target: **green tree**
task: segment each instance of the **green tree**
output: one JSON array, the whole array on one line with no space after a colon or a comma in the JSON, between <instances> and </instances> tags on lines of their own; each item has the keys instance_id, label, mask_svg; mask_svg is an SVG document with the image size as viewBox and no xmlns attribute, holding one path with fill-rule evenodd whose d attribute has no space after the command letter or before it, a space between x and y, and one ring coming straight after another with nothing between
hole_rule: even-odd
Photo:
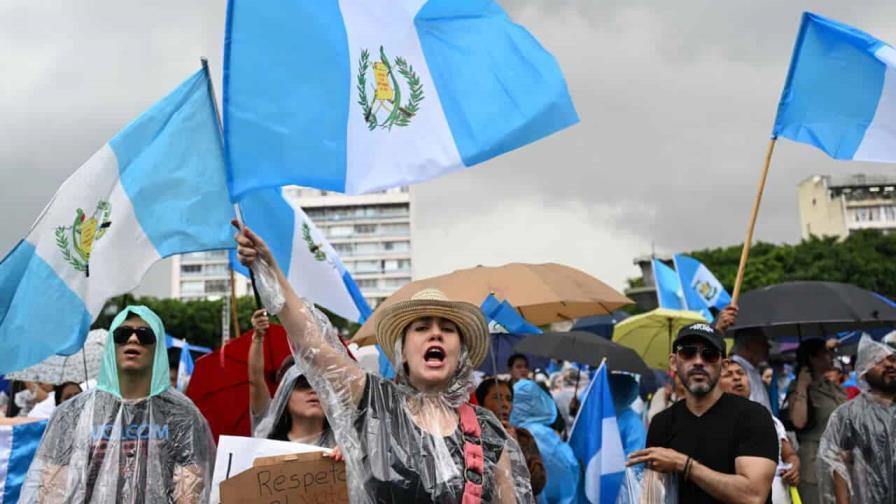
<instances>
[{"instance_id":1,"label":"green tree","mask_svg":"<svg viewBox=\"0 0 896 504\"><path fill-rule=\"evenodd\" d=\"M831 236L821 238L813 236L794 245L786 244L777 245L764 242L756 243L751 249L748 263L745 271L743 292L760 287L784 282L802 280L831 281L849 283L896 299L896 234L887 234L874 230L855 231L845 240L839 241ZM741 245L692 251L685 253L704 263L730 291L733 287L741 252Z\"/></svg>"}]
</instances>

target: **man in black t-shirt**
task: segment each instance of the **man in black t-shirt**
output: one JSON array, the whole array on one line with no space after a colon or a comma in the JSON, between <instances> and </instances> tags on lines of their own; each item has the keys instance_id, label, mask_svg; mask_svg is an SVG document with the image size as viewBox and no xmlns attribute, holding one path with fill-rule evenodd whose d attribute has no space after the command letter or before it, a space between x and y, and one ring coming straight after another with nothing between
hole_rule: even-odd
<instances>
[{"instance_id":1,"label":"man in black t-shirt","mask_svg":"<svg viewBox=\"0 0 896 504\"><path fill-rule=\"evenodd\" d=\"M685 398L654 417L648 432L646 449L631 453L627 465L642 464L655 471L678 474L678 501L685 503L770 502L770 490L778 458L778 443L773 423L767 411L760 405L743 398L723 393L717 385L725 350L723 338L711 327L703 323L686 326L678 334L669 357L670 365L685 386Z\"/></svg>"}]
</instances>

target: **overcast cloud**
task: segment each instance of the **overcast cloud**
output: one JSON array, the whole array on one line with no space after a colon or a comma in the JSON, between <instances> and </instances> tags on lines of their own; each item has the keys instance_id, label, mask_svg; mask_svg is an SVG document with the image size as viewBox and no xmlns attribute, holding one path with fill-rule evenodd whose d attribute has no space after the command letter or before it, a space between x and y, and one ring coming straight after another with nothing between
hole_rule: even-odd
<instances>
[{"instance_id":1,"label":"overcast cloud","mask_svg":"<svg viewBox=\"0 0 896 504\"><path fill-rule=\"evenodd\" d=\"M802 10L811 10L859 27L887 41L896 41L896 5L891 1L645 1L501 0L514 19L528 28L560 60L582 122L552 137L475 168L415 186L414 268L418 278L477 264L556 261L579 267L620 288L626 278L637 274L631 259L655 249L660 253L739 243L742 238ZM119 129L199 67L199 56L209 57L219 90L225 1L50 1L8 0L0 4L0 178L4 223L0 228L0 249L6 251L22 237L61 182ZM757 239L791 243L799 238L796 184L815 173L892 172L890 166L835 162L809 147L783 141L777 148L757 230Z\"/></svg>"}]
</instances>

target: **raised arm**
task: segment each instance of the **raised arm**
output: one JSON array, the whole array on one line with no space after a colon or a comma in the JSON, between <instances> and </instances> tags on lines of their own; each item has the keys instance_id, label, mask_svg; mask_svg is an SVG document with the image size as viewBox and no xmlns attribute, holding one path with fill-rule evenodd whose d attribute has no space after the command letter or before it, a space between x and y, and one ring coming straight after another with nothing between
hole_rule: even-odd
<instances>
[{"instance_id":1,"label":"raised arm","mask_svg":"<svg viewBox=\"0 0 896 504\"><path fill-rule=\"evenodd\" d=\"M259 309L252 314L252 323L254 331L252 335L248 356L248 368L250 411L253 415L259 415L264 412L270 402L270 395L264 377L264 366L263 345L264 337L269 326L269 322L265 309Z\"/></svg>"},{"instance_id":2,"label":"raised arm","mask_svg":"<svg viewBox=\"0 0 896 504\"><path fill-rule=\"evenodd\" d=\"M347 391L352 402L358 405L366 383L366 375L358 365L348 357L343 348L335 346L340 343L326 337L325 330L314 314L312 309L294 291L267 245L263 240L248 228L244 228L236 235L238 259L249 268L257 261L261 261L261 267L269 267L282 291L285 301L281 311L277 314L282 322L295 349L297 362L300 361L308 365L308 374L324 378L339 392Z\"/></svg>"}]
</instances>

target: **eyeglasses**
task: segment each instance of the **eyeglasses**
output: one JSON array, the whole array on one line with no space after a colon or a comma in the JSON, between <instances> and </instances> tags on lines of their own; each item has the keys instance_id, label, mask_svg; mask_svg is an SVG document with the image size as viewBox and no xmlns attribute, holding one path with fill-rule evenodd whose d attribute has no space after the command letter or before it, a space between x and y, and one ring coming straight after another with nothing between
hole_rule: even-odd
<instances>
[{"instance_id":1,"label":"eyeglasses","mask_svg":"<svg viewBox=\"0 0 896 504\"><path fill-rule=\"evenodd\" d=\"M695 345L685 345L678 348L676 352L680 359L689 360L694 359L697 355L699 353L703 361L707 363L716 363L721 357L721 353L718 349L710 347L703 347Z\"/></svg>"},{"instance_id":2,"label":"eyeglasses","mask_svg":"<svg viewBox=\"0 0 896 504\"><path fill-rule=\"evenodd\" d=\"M121 345L126 344L132 334L136 334L140 344L143 345L148 345L156 342L156 336L153 330L149 327L137 327L137 328L121 325L113 331L113 339L116 344Z\"/></svg>"}]
</instances>

